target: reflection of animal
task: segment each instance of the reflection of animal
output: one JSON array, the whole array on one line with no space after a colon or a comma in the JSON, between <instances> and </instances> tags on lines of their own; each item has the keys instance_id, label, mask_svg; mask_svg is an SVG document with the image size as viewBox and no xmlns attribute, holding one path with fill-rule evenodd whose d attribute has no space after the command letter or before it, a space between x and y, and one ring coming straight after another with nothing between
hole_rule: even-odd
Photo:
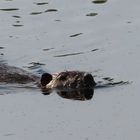
<instances>
[{"instance_id":1,"label":"reflection of animal","mask_svg":"<svg viewBox=\"0 0 140 140\"><path fill-rule=\"evenodd\" d=\"M26 84L30 82L34 82L35 83L44 90L53 89L73 89L90 88L94 88L94 87L96 84L94 80L92 75L88 73L84 72L75 71L71 71L59 72L61 73L50 75L52 74L44 73L42 76L40 81L40 77L37 76L19 68L11 66L4 64L0 64L0 82L7 83L13 83Z\"/></svg>"},{"instance_id":2,"label":"reflection of animal","mask_svg":"<svg viewBox=\"0 0 140 140\"><path fill-rule=\"evenodd\" d=\"M88 100L92 99L94 93L94 89L90 88L85 88L85 89L71 90L58 90L56 91L58 95L62 97L63 98L65 98L75 100L80 100L85 101L83 100Z\"/></svg>"},{"instance_id":3,"label":"reflection of animal","mask_svg":"<svg viewBox=\"0 0 140 140\"><path fill-rule=\"evenodd\" d=\"M94 88L83 88L81 89L58 89L54 91L60 96L60 97L68 99L77 100L82 100L83 101L92 99L92 98L94 94ZM44 90L46 91L42 92L42 94L47 95L48 95L53 91L51 90L46 90L48 91Z\"/></svg>"}]
</instances>

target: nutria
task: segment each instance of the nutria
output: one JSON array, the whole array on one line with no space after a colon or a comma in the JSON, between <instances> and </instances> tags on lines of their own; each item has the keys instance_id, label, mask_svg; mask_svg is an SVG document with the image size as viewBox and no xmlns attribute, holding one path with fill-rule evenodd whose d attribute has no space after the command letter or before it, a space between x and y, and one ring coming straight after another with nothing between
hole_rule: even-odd
<instances>
[{"instance_id":1,"label":"nutria","mask_svg":"<svg viewBox=\"0 0 140 140\"><path fill-rule=\"evenodd\" d=\"M55 74L52 75L48 73L44 73L41 78L41 82L42 88L49 89L55 89L53 88L62 89L78 89L87 88L91 88L95 87L96 84L92 75L88 73L79 71L64 71L66 72L62 72Z\"/></svg>"},{"instance_id":2,"label":"nutria","mask_svg":"<svg viewBox=\"0 0 140 140\"><path fill-rule=\"evenodd\" d=\"M20 68L14 67L15 66L10 66L6 64L0 64L0 82L3 83L13 83L26 84L32 82L33 82L42 89L44 90L53 89L73 89L90 88L94 88L96 84L92 75L88 73L84 72L76 71L68 71L62 72L55 74L44 73L41 77L40 79L40 77L26 71Z\"/></svg>"},{"instance_id":3,"label":"nutria","mask_svg":"<svg viewBox=\"0 0 140 140\"><path fill-rule=\"evenodd\" d=\"M28 85L28 83L30 83L34 85L35 87L39 87L42 91L43 94L46 95L50 94L54 89L58 95L64 98L72 99L77 100L88 100L92 98L94 91L94 87L97 88L102 88L111 87L117 85L129 84L130 83L129 81L123 82L125 81L114 82L114 80L113 79L108 77L104 78L105 82L101 81L102 82L99 81L96 86L96 84L93 77L90 73L78 71L67 71L54 74L44 73L41 77L34 74L28 72L20 68L14 67L15 66L10 66L6 64L0 63L0 85L4 85L6 87L5 83L6 84L20 84L21 88L23 84L23 88L25 83L26 84L27 84L29 88L30 86L30 84ZM25 88L27 87L26 85Z\"/></svg>"}]
</instances>

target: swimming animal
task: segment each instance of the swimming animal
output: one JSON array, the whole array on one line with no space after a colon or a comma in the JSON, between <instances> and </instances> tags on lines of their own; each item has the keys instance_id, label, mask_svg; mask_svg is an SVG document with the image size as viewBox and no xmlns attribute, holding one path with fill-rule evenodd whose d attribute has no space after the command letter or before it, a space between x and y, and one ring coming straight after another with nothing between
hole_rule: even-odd
<instances>
[{"instance_id":1,"label":"swimming animal","mask_svg":"<svg viewBox=\"0 0 140 140\"><path fill-rule=\"evenodd\" d=\"M90 73L78 71L64 71L66 72L62 72L54 74L44 73L41 78L41 82L42 88L49 89L55 89L53 88L60 89L77 89L90 88L94 88L96 84L93 77Z\"/></svg>"},{"instance_id":2,"label":"swimming animal","mask_svg":"<svg viewBox=\"0 0 140 140\"><path fill-rule=\"evenodd\" d=\"M114 80L113 79L108 77L102 79L106 82L97 82L97 86L96 84L93 77L90 73L79 71L66 71L53 74L45 73L43 73L41 77L34 74L28 72L20 68L14 67L15 66L10 66L6 64L0 63L0 89L2 89L1 85L5 87L5 89L8 85L5 84L10 84L11 87L14 84L18 85L24 88L29 87L33 85L36 87L40 88L42 90L42 94L47 95L49 95L54 89L58 95L64 98L76 100L87 100L91 99L94 93L94 88L106 88L111 87L116 85L120 85L129 84L129 81L125 82L124 81L114 82ZM31 85L29 84L30 82L31 84Z\"/></svg>"},{"instance_id":3,"label":"swimming animal","mask_svg":"<svg viewBox=\"0 0 140 140\"><path fill-rule=\"evenodd\" d=\"M17 83L21 84L34 83L39 87L44 90L57 89L75 89L90 88L94 88L96 84L93 77L90 73L78 71L67 71L54 74L52 74L46 73L42 74L41 78L20 68L19 68L5 64L1 63L3 64L0 64L0 82L3 83Z\"/></svg>"}]
</instances>

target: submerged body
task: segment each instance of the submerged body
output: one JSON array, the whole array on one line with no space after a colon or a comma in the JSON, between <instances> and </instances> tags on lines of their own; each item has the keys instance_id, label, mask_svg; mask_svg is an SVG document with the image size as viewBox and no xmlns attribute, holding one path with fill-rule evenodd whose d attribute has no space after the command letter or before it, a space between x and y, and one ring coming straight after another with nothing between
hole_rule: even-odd
<instances>
[{"instance_id":1,"label":"submerged body","mask_svg":"<svg viewBox=\"0 0 140 140\"><path fill-rule=\"evenodd\" d=\"M4 64L0 64L0 82L3 83L14 83L25 84L31 82L39 82L40 78L39 77L24 70L13 66L11 66Z\"/></svg>"}]
</instances>

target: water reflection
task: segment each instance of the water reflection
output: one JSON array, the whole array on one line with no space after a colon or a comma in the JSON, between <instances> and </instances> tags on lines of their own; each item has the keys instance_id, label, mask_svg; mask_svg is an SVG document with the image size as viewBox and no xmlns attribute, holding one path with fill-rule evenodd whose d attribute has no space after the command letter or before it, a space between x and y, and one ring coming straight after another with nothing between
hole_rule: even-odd
<instances>
[{"instance_id":1,"label":"water reflection","mask_svg":"<svg viewBox=\"0 0 140 140\"><path fill-rule=\"evenodd\" d=\"M79 100L83 101L92 99L92 98L94 94L94 89L92 88L83 88L85 89L80 89L66 90L55 90L55 91L60 97L73 100ZM42 91L42 94L47 95L51 94L53 91L51 90L47 90L49 91Z\"/></svg>"}]
</instances>

